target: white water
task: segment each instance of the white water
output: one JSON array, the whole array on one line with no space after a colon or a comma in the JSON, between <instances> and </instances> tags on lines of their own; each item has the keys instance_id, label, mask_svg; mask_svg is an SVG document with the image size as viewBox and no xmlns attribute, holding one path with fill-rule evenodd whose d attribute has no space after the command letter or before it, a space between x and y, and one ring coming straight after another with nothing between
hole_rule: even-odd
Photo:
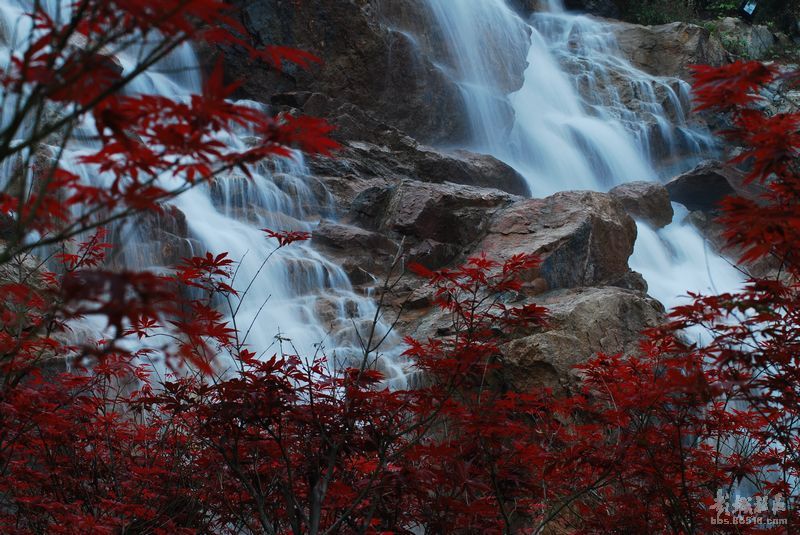
<instances>
[{"instance_id":1,"label":"white water","mask_svg":"<svg viewBox=\"0 0 800 535\"><path fill-rule=\"evenodd\" d=\"M260 228L311 232L321 217L334 217L330 196L314 182L301 156L294 159L263 163L252 168L252 181L234 173L216 178L213 183L194 188L176 198L171 204L185 214L190 236L183 245L191 254L228 252L230 258L238 262L235 287L242 290L255 281L238 306L236 325L251 350L269 355L281 351L309 357L323 353L337 365L359 359L363 353L358 336L367 339L376 308L373 300L356 294L342 268L322 256L307 243L296 243L277 251L261 269L264 261L277 244L276 240L267 239ZM126 91L136 94L157 94L180 100L201 91L201 78L199 65L190 46L185 45L136 79ZM163 255L158 243L143 231L142 220L131 220L113 228L112 234L119 246L115 262L129 268L163 270ZM0 33L3 38L0 53L0 65L7 65L10 51L22 47L30 30L22 14L31 10L33 1L0 0ZM108 178L75 163L77 156L97 149L95 128L90 118L85 118L75 138L68 144L62 164L92 184L105 184ZM395 348L380 363L394 386L405 385L405 374L392 356L400 346L399 340L390 338L385 345ZM140 51L138 46L115 55L127 72L136 67ZM243 148L250 133L242 130L223 140L231 148ZM181 182L173 177L160 177L160 185L168 189L179 187ZM52 0L46 7L54 14L68 4L64 1ZM376 329L376 340L384 335L388 328L381 322ZM4 111L12 109L10 99L2 102Z\"/></svg>"},{"instance_id":2,"label":"white water","mask_svg":"<svg viewBox=\"0 0 800 535\"><path fill-rule=\"evenodd\" d=\"M573 188L605 191L618 184L636 180L663 180L687 169L714 152L714 138L687 121L691 104L688 84L678 79L654 77L637 69L621 56L610 23L564 11L560 0L549 0L545 11L534 14L528 26L501 0L427 0L435 26L446 36L451 57L455 60L454 72L465 99L473 128L472 150L488 152L512 165L525 176L535 197ZM683 221L687 211L678 205L673 223L658 232L638 222L639 235L630 265L648 280L650 294L669 307L679 303L687 291L712 292L734 289L741 284L741 275L728 262L709 251L703 239L693 227ZM527 50L527 66L522 87L508 96L499 90L498 70L519 61L520 50ZM505 107L513 108L513 122L507 125Z\"/></svg>"},{"instance_id":3,"label":"white water","mask_svg":"<svg viewBox=\"0 0 800 535\"><path fill-rule=\"evenodd\" d=\"M565 12L557 0L548 1L549 9L525 23L501 0L427 0L431 17L447 42L454 74L463 92L474 136L472 148L494 154L517 168L528 180L535 196L571 189L606 190L618 183L667 177L714 150L711 137L686 123L689 99L688 85L678 80L652 77L634 68L620 56L609 24ZM256 167L252 182L234 174L183 195L173 203L186 215L193 253L226 251L241 264L236 281L239 288L258 277L237 315L237 326L245 333L253 323L247 342L256 350L275 351L276 334L292 341L299 354L312 355L323 344L328 355L341 360L361 353L354 328L364 332L375 311L373 302L355 294L344 272L307 245L297 244L279 251L259 274L259 266L276 244L267 242L259 228L311 231L320 217L333 217L331 204L318 191L301 159ZM688 290L709 291L729 289L739 284L739 273L710 252L694 228L680 221L684 212L678 209L675 224L656 232L639 222L639 238L630 265L648 279L651 294L670 307ZM199 68L188 45L137 80L130 91L182 98L200 90ZM163 269L160 252L135 222L116 228L117 240L125 243L118 261L131 267ZM5 64L11 46L19 46L26 31L21 13L32 5L32 1L0 0L0 22L5 40L0 59ZM65 163L91 148L93 125L87 119L79 140L70 145ZM508 96L510 72L527 59L528 65L521 88ZM404 374L389 356L382 360L397 384L402 384ZM136 54L132 50L118 57L127 70L136 66ZM235 148L245 143L248 132L240 132L225 141ZM75 167L87 181L101 184L104 178ZM65 3L51 0L51 12ZM330 311L324 319L317 312L324 307Z\"/></svg>"}]
</instances>

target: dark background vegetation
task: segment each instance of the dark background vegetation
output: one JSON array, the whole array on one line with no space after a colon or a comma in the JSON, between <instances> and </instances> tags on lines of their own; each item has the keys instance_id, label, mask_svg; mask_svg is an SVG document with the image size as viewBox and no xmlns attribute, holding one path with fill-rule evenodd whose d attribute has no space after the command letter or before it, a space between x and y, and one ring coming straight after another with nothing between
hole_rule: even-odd
<instances>
[{"instance_id":1,"label":"dark background vegetation","mask_svg":"<svg viewBox=\"0 0 800 535\"><path fill-rule=\"evenodd\" d=\"M678 20L697 20L736 15L741 4L740 0L613 0L622 19L644 24L659 24L671 22ZM796 26L800 20L800 2L789 0L759 0L760 6L754 22L770 26L777 30L789 33L797 33L800 29Z\"/></svg>"}]
</instances>

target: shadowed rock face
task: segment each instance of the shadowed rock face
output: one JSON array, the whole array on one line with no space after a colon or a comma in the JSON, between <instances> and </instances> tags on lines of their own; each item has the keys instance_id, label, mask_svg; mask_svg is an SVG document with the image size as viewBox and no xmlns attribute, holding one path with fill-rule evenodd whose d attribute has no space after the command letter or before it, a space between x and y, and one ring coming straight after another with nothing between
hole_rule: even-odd
<instances>
[{"instance_id":1,"label":"shadowed rock face","mask_svg":"<svg viewBox=\"0 0 800 535\"><path fill-rule=\"evenodd\" d=\"M386 122L426 142L440 143L464 141L468 134L468 124L462 112L463 104L459 88L426 55L415 38L406 32L391 28L380 20L377 1L357 0L317 0L297 3L292 0L236 0L242 11L244 23L256 44L277 43L309 51L324 59L325 63L306 72L290 65L281 73L253 67L235 50L227 51L225 59L230 75L245 79L242 95L259 101L270 94L298 91L307 91L330 95L360 107ZM404 4L417 2L413 0L392 0Z\"/></svg>"},{"instance_id":2,"label":"shadowed rock face","mask_svg":"<svg viewBox=\"0 0 800 535\"><path fill-rule=\"evenodd\" d=\"M299 2L292 0L233 0L241 9L242 19L250 38L256 45L277 44L296 47L311 52L324 59L324 63L307 71L288 64L282 73L249 63L237 50L225 50L226 67L230 75L245 80L240 95L246 98L262 100L272 95L314 93L355 106L380 121L399 129L424 143L456 145L466 143L471 135L468 117L464 112L464 100L458 84L453 53L433 19L425 0L314 0ZM513 66L498 65L498 78L501 90L510 93L521 87L526 63L525 50L512 58ZM288 102L284 99L278 103L302 109L304 102ZM330 108L324 117L338 118L341 114Z\"/></svg>"},{"instance_id":3,"label":"shadowed rock face","mask_svg":"<svg viewBox=\"0 0 800 535\"><path fill-rule=\"evenodd\" d=\"M745 183L745 173L737 168L715 160L709 160L701 163L695 168L672 179L666 184L666 188L672 201L682 204L691 211L698 210L706 212L713 212L718 210L720 201L725 197L731 195L738 195L759 202L762 195L768 190L758 183Z\"/></svg>"}]
</instances>

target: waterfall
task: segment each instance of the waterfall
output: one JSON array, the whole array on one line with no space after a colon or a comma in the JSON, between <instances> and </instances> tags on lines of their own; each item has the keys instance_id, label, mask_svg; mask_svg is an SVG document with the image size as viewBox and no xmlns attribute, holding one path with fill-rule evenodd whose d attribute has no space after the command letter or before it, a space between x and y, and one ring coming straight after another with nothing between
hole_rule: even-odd
<instances>
[{"instance_id":1,"label":"waterfall","mask_svg":"<svg viewBox=\"0 0 800 535\"><path fill-rule=\"evenodd\" d=\"M714 137L688 120L691 108L690 85L676 78L654 77L634 67L621 55L614 36L612 23L565 11L560 0L550 0L526 23L501 0L426 0L435 31L446 36L453 76L463 94L473 129L471 149L490 153L517 169L527 180L534 197L571 189L607 190L618 184L638 180L663 180L688 169L701 160L716 153ZM687 291L712 292L734 289L742 283L741 275L729 262L710 251L701 235L685 219L686 209L675 204L676 215L672 224L657 231L638 221L638 238L630 265L647 279L650 293L668 307L676 305ZM518 64L523 53L527 64L520 86L507 92L509 74L501 72L510 65Z\"/></svg>"},{"instance_id":2,"label":"waterfall","mask_svg":"<svg viewBox=\"0 0 800 535\"><path fill-rule=\"evenodd\" d=\"M187 236L173 236L182 255L228 252L230 258L238 262L234 287L242 289L255 281L239 305L236 324L252 350L270 355L283 350L304 357L325 354L334 365L351 364L363 355L358 334L366 338L377 309L374 300L356 293L343 269L323 256L308 243L296 243L280 249L264 264L267 257L277 244L276 240L268 240L260 229L312 232L321 218L335 218L332 197L311 175L300 154L293 158L261 163L252 168L252 179L233 171L191 190L171 201L164 212L185 221ZM157 94L176 99L185 99L201 90L201 69L191 47L187 43L137 78L126 90L129 94ZM115 243L121 244L112 257L115 264L134 269L167 270L161 242L148 233L152 228L164 227L162 220L148 225L146 219L133 219L114 226L111 230ZM0 65L7 66L11 51L23 47L30 28L23 14L32 10L33 0L0 0ZM61 164L93 185L103 185L107 179L76 163L78 156L98 149L96 131L90 116L78 127L78 133L68 144ZM378 363L393 386L405 386L405 375L396 357L400 349L399 337L390 336L385 343L389 348ZM240 149L253 140L249 131L238 131L222 140L231 147ZM115 56L127 72L135 68L140 51L135 47ZM68 4L54 0L45 5L53 16ZM170 190L179 185L174 177L161 177L161 186ZM375 332L378 339L387 333L388 327L380 322ZM83 327L100 329L100 324Z\"/></svg>"},{"instance_id":3,"label":"waterfall","mask_svg":"<svg viewBox=\"0 0 800 535\"><path fill-rule=\"evenodd\" d=\"M688 167L715 150L713 137L687 120L690 103L688 84L677 79L653 77L635 68L620 55L610 23L566 12L558 0L546 1L547 9L524 21L502 0L423 0L444 47L440 63L460 86L473 133L471 149L489 153L515 167L528 181L534 195L541 196L568 189L604 190L631 180L660 180ZM185 222L187 236L174 236L177 248L190 254L226 251L241 264L237 274L237 286L257 278L240 309L238 325L252 326L247 343L256 350L275 351L276 335L291 341L300 355L313 355L322 348L334 360L347 361L361 352L356 331L364 331L375 313L374 302L354 292L343 270L306 243L279 250L261 270L260 266L273 247L259 229L311 231L321 218L335 218L332 201L299 157L262 164L253 168L253 180L232 172L175 199L170 205ZM739 284L740 274L723 259L708 251L704 240L683 218L686 209L677 206L674 224L656 231L638 222L639 236L630 265L646 277L652 295L671 307L687 290L710 291L729 289ZM128 91L184 98L200 90L200 69L190 45L182 47L138 78ZM160 243L148 234L148 226L137 220L114 227L115 241L126 244L113 259L120 265L141 269L168 270ZM0 62L7 64L10 51L20 46L28 30L22 14L32 8L33 0L0 0ZM77 157L95 148L93 122L88 117L68 146L63 164L93 184L103 184L104 178L74 164ZM405 378L397 359L388 354L381 361L395 385L403 386ZM250 133L241 131L223 140L233 148L249 143ZM131 50L117 56L124 69L135 67L138 52ZM53 14L66 4L59 0L44 3ZM400 347L398 339L386 341Z\"/></svg>"}]
</instances>

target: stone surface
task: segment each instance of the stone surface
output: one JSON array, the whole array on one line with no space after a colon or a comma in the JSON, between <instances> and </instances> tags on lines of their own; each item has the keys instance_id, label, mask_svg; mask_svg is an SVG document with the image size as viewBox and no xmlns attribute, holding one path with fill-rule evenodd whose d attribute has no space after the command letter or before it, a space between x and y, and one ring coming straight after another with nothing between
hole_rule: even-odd
<instances>
[{"instance_id":1,"label":"stone surface","mask_svg":"<svg viewBox=\"0 0 800 535\"><path fill-rule=\"evenodd\" d=\"M391 28L380 20L377 0L317 0L298 2L291 0L237 0L245 27L256 45L276 43L309 51L324 59L324 63L307 71L289 64L281 73L249 63L237 49L225 50L227 71L231 76L244 79L241 96L263 101L264 96L277 93L304 91L316 92L338 97L371 112L381 119L425 141L436 142L464 140L468 130L467 118L461 112L463 105L458 87L425 55L414 38L407 33ZM393 0L393 2L416 3L416 0Z\"/></svg>"},{"instance_id":2,"label":"stone surface","mask_svg":"<svg viewBox=\"0 0 800 535\"><path fill-rule=\"evenodd\" d=\"M172 266L189 257L202 248L190 238L185 214L177 207L167 204L161 212L144 212L128 225L114 226L110 241L115 245L114 250L120 250L119 255L111 255L112 266L119 267L144 266Z\"/></svg>"},{"instance_id":3,"label":"stone surface","mask_svg":"<svg viewBox=\"0 0 800 535\"><path fill-rule=\"evenodd\" d=\"M635 223L625 211L621 203L608 194L584 191L560 192L545 199L520 199L495 215L486 235L475 249L487 253L490 257L505 258L518 253L538 253L543 259L540 275L552 289L595 285L622 278L629 272L628 259L632 252L637 232Z\"/></svg>"},{"instance_id":4,"label":"stone surface","mask_svg":"<svg viewBox=\"0 0 800 535\"><path fill-rule=\"evenodd\" d=\"M662 184L655 182L638 181L620 185L610 190L609 194L619 200L628 214L649 224L655 228L660 228L669 224L673 217L673 210L668 191Z\"/></svg>"},{"instance_id":5,"label":"stone surface","mask_svg":"<svg viewBox=\"0 0 800 535\"><path fill-rule=\"evenodd\" d=\"M343 250L358 249L363 249L377 253L394 253L397 247L395 243L384 235L362 229L354 226L335 223L328 221L322 221L314 230L312 234L312 242L319 245Z\"/></svg>"},{"instance_id":6,"label":"stone surface","mask_svg":"<svg viewBox=\"0 0 800 535\"><path fill-rule=\"evenodd\" d=\"M399 244L382 234L365 230L354 226L327 221L322 221L314 230L312 234L312 243L327 256L336 260L338 264L342 266L353 284L373 284L380 277L391 264L393 256L398 252Z\"/></svg>"},{"instance_id":7,"label":"stone surface","mask_svg":"<svg viewBox=\"0 0 800 535\"><path fill-rule=\"evenodd\" d=\"M350 142L333 158L315 158L310 163L312 170L321 177L340 176L357 176L365 178L390 177L394 180L407 179L436 183L446 182L497 189L517 195L529 195L529 189L526 180L513 168L491 156L474 153L463 150L448 152L421 145L409 143L400 143L394 146L382 145L366 142Z\"/></svg>"},{"instance_id":8,"label":"stone surface","mask_svg":"<svg viewBox=\"0 0 800 535\"><path fill-rule=\"evenodd\" d=\"M511 386L522 389L538 386L556 387L567 382L574 373L572 368L599 352L610 354L623 353L630 354L636 350L643 329L657 325L662 321L664 310L660 303L640 293L614 287L563 290L546 294L535 300L550 310L552 329L511 341L505 346L502 372L506 380Z\"/></svg>"},{"instance_id":9,"label":"stone surface","mask_svg":"<svg viewBox=\"0 0 800 535\"><path fill-rule=\"evenodd\" d=\"M676 76L686 79L690 78L689 66L695 64L722 65L728 61L728 56L719 39L707 29L697 25L681 22L653 26L646 26L624 23L615 24L613 28L621 51L635 66L651 74L659 76Z\"/></svg>"},{"instance_id":10,"label":"stone surface","mask_svg":"<svg viewBox=\"0 0 800 535\"><path fill-rule=\"evenodd\" d=\"M756 183L744 184L745 174L736 168L715 160L710 160L701 163L697 167L670 180L665 186L673 202L677 202L684 205L691 211L697 210L711 212L718 209L720 201L725 197L731 195L739 195L757 201L765 189Z\"/></svg>"},{"instance_id":11,"label":"stone surface","mask_svg":"<svg viewBox=\"0 0 800 535\"><path fill-rule=\"evenodd\" d=\"M391 231L419 240L428 239L444 243L466 245L474 242L484 234L488 228L491 216L501 207L510 203L514 197L495 190L470 187L447 183L443 184L431 184L408 180L403 180L400 184L391 189L383 215L378 222L378 228Z\"/></svg>"},{"instance_id":12,"label":"stone surface","mask_svg":"<svg viewBox=\"0 0 800 535\"><path fill-rule=\"evenodd\" d=\"M719 21L712 23L725 49L734 55L746 59L757 60L766 58L777 44L777 40L770 29L766 26L754 24L750 24L739 18L725 17Z\"/></svg>"}]
</instances>

